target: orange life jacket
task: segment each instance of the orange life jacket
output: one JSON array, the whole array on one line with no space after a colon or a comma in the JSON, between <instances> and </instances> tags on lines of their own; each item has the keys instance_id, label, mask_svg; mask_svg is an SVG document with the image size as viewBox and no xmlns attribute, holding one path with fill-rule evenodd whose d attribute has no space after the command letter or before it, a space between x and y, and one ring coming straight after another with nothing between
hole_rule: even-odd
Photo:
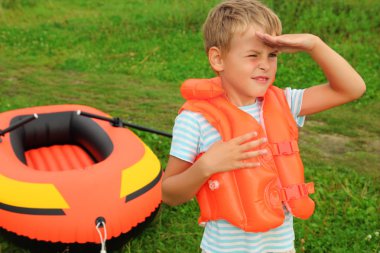
<instances>
[{"instance_id":1,"label":"orange life jacket","mask_svg":"<svg viewBox=\"0 0 380 253\"><path fill-rule=\"evenodd\" d=\"M261 115L261 125L251 116L230 103L225 97L220 78L211 79L190 79L184 82L181 88L181 94L187 101L179 111L188 110L201 113L220 134L224 142L236 137L255 130L258 134L258 138L267 137L268 141L256 149L267 149L268 154L249 159L261 163L261 167L239 169L215 174L203 185L197 194L197 198L201 213L199 222L205 222L212 220L224 219L248 232L263 232L283 224L284 220L283 203L295 217L306 219L312 215L315 204L307 195L314 192L314 183L304 183L304 169L300 156L297 142L298 138L298 128L290 110L282 89L272 86L268 89L264 97Z\"/></svg>"}]
</instances>

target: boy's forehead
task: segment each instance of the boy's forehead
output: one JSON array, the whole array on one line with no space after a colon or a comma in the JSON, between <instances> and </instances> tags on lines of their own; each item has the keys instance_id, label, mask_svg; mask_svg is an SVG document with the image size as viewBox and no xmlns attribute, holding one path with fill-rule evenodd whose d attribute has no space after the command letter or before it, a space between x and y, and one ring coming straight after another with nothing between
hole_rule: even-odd
<instances>
[{"instance_id":1,"label":"boy's forehead","mask_svg":"<svg viewBox=\"0 0 380 253\"><path fill-rule=\"evenodd\" d=\"M236 34L240 34L240 36L242 36L247 33L255 34L255 32L259 31L257 32L267 33L271 35L276 35L276 32L271 29L271 28L258 24L251 24L247 25L243 25L239 27L241 28L236 29Z\"/></svg>"},{"instance_id":2,"label":"boy's forehead","mask_svg":"<svg viewBox=\"0 0 380 253\"><path fill-rule=\"evenodd\" d=\"M230 41L237 38L248 37L254 38L255 37L255 33L258 32L267 33L274 36L276 35L276 32L272 30L272 29L259 24L252 24L246 25L242 24L240 25L235 27L234 31L231 34Z\"/></svg>"},{"instance_id":3,"label":"boy's forehead","mask_svg":"<svg viewBox=\"0 0 380 253\"><path fill-rule=\"evenodd\" d=\"M246 29L239 30L233 33L232 36L231 41L236 40L242 40L248 39L246 40L253 39L257 39L255 33L258 32L263 32L265 31L261 28L257 26L248 26L250 27L246 27Z\"/></svg>"},{"instance_id":4,"label":"boy's forehead","mask_svg":"<svg viewBox=\"0 0 380 253\"><path fill-rule=\"evenodd\" d=\"M237 47L237 49L243 49L247 50L249 49L253 49L256 47L261 47L272 48L265 44L256 34L256 32L261 32L265 33L265 30L258 26L249 26L243 31L238 31L233 34L231 39L230 42L230 47Z\"/></svg>"}]
</instances>

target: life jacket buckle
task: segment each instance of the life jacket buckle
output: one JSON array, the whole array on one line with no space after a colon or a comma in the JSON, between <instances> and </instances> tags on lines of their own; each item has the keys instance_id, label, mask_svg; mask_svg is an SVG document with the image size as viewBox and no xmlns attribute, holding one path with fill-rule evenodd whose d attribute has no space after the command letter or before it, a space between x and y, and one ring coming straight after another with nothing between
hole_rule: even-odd
<instances>
[{"instance_id":1,"label":"life jacket buckle","mask_svg":"<svg viewBox=\"0 0 380 253\"><path fill-rule=\"evenodd\" d=\"M293 199L298 199L304 196L314 193L314 183L312 182L309 183L297 184L282 188L281 190L282 194L282 197L283 201L287 202Z\"/></svg>"},{"instance_id":2,"label":"life jacket buckle","mask_svg":"<svg viewBox=\"0 0 380 253\"><path fill-rule=\"evenodd\" d=\"M290 155L296 152L300 152L299 151L298 145L296 141L284 141L286 142L274 143L273 144L273 155Z\"/></svg>"}]
</instances>

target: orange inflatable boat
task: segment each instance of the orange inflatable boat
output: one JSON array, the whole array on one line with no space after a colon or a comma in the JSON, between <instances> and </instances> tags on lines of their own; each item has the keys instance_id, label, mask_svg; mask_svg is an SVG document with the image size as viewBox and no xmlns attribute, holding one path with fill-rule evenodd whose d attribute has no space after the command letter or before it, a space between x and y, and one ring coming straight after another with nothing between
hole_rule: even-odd
<instances>
[{"instance_id":1,"label":"orange inflatable boat","mask_svg":"<svg viewBox=\"0 0 380 253\"><path fill-rule=\"evenodd\" d=\"M119 236L136 228L154 214L161 202L161 180L162 172L159 160L150 149L131 131L126 128L112 125L108 122L79 115L77 110L106 117L108 115L96 109L80 105L56 105L21 109L0 113L0 129L7 129L11 132L1 131L0 154L0 227L17 235L48 242L75 243L99 243L104 232L104 240Z\"/></svg>"}]
</instances>

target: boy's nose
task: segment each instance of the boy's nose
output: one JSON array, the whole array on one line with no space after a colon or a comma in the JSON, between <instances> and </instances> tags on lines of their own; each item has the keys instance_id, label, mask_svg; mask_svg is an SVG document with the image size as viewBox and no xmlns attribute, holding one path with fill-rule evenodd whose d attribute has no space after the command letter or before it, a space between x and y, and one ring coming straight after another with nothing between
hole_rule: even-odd
<instances>
[{"instance_id":1,"label":"boy's nose","mask_svg":"<svg viewBox=\"0 0 380 253\"><path fill-rule=\"evenodd\" d=\"M262 70L267 71L269 69L269 65L268 61L263 59L263 60L260 61L258 65L258 67Z\"/></svg>"}]
</instances>

